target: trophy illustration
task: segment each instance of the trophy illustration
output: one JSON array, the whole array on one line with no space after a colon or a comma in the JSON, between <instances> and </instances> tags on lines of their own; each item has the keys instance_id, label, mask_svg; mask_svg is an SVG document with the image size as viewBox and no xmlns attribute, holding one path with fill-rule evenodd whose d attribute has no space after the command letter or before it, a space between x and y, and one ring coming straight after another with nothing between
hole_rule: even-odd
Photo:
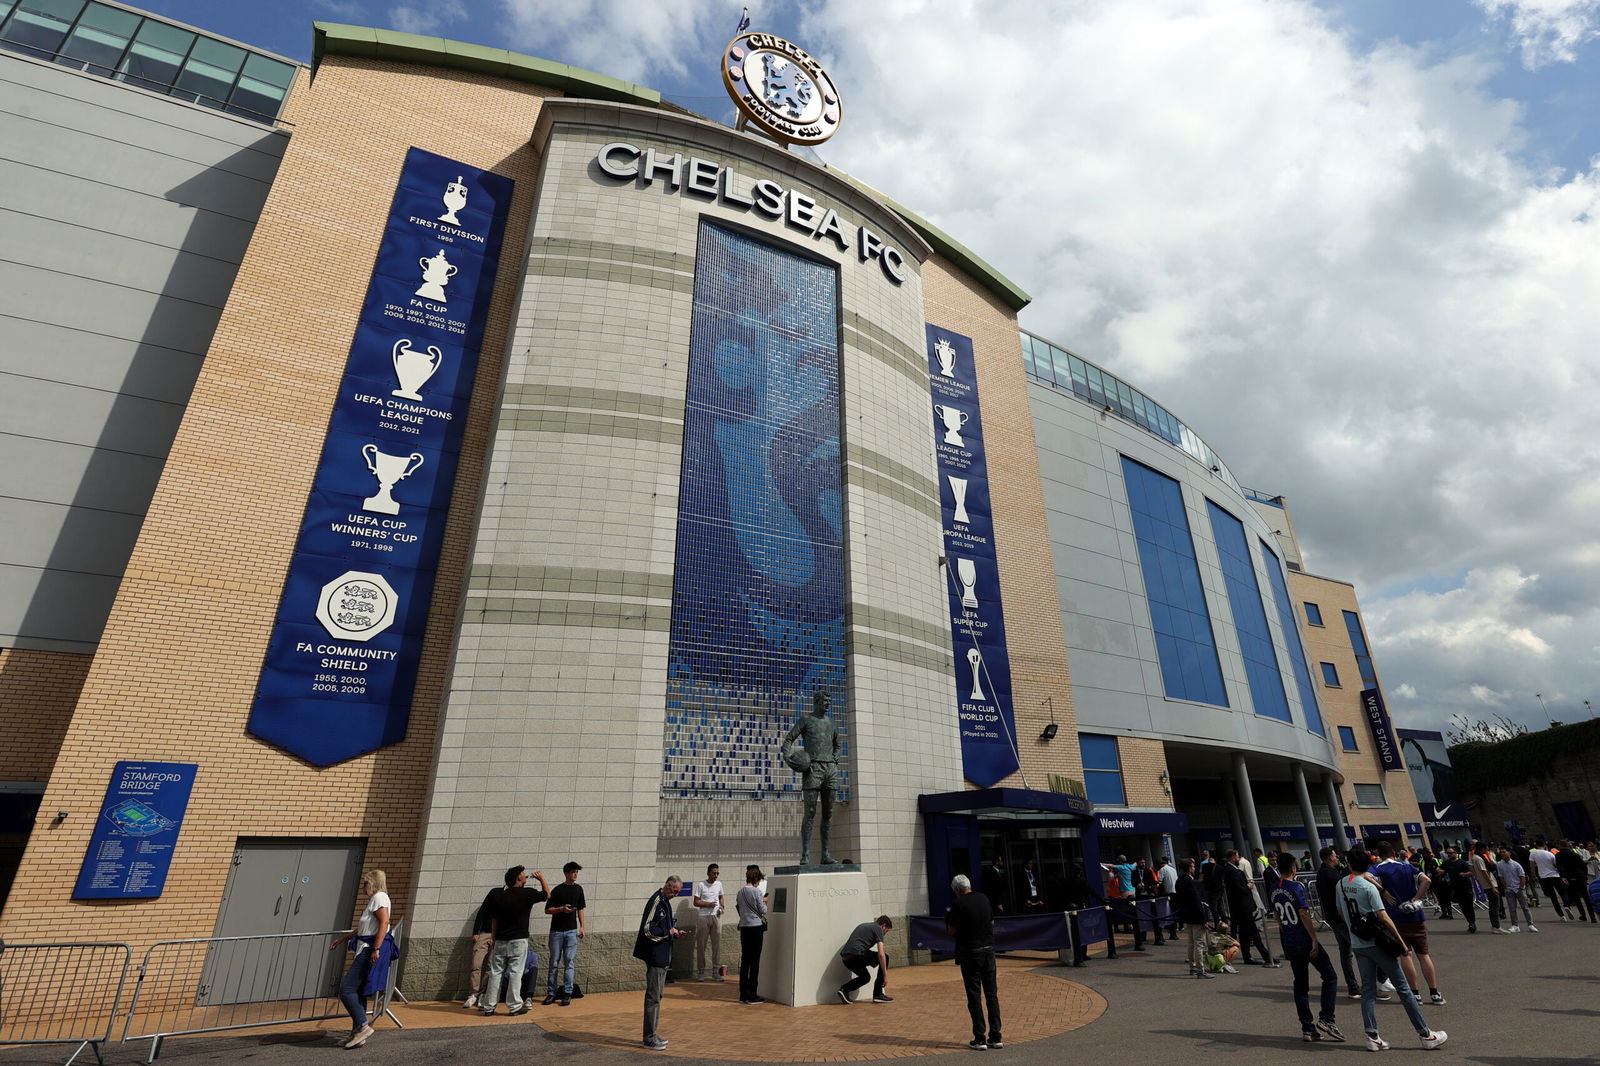
<instances>
[{"instance_id":1,"label":"trophy illustration","mask_svg":"<svg viewBox=\"0 0 1600 1066\"><path fill-rule=\"evenodd\" d=\"M948 378L954 378L954 366L957 355L956 351L947 339L941 337L935 345L934 349L939 365L941 375Z\"/></svg>"},{"instance_id":2,"label":"trophy illustration","mask_svg":"<svg viewBox=\"0 0 1600 1066\"><path fill-rule=\"evenodd\" d=\"M396 342L392 350L392 361L399 388L390 392L393 396L419 401L423 399L418 391L436 372L442 363L442 352L437 346L428 345L426 352L412 349L410 340L403 338Z\"/></svg>"},{"instance_id":3,"label":"trophy illustration","mask_svg":"<svg viewBox=\"0 0 1600 1066\"><path fill-rule=\"evenodd\" d=\"M442 248L435 257L418 260L419 264L423 269L423 283L415 293L416 296L443 303L447 300L443 287L460 269L449 263Z\"/></svg>"},{"instance_id":4,"label":"trophy illustration","mask_svg":"<svg viewBox=\"0 0 1600 1066\"><path fill-rule=\"evenodd\" d=\"M970 523L970 517L967 511L965 502L968 484L968 479L947 475L947 479L951 487L953 499L955 504L953 518L955 522L965 524Z\"/></svg>"},{"instance_id":5,"label":"trophy illustration","mask_svg":"<svg viewBox=\"0 0 1600 1066\"><path fill-rule=\"evenodd\" d=\"M962 607L967 608L976 608L980 605L975 592L975 586L977 578L977 570L975 561L971 559L958 559L956 565L957 576L962 587Z\"/></svg>"},{"instance_id":6,"label":"trophy illustration","mask_svg":"<svg viewBox=\"0 0 1600 1066\"><path fill-rule=\"evenodd\" d=\"M467 187L463 184L464 176L448 184L442 196L442 201L448 210L445 214L438 216L438 220L457 226L462 225L456 213L467 205Z\"/></svg>"},{"instance_id":7,"label":"trophy illustration","mask_svg":"<svg viewBox=\"0 0 1600 1066\"><path fill-rule=\"evenodd\" d=\"M945 405L935 405L935 410L945 426L944 443L964 448L965 443L960 433L960 429L965 426L970 418L969 413L957 407Z\"/></svg>"},{"instance_id":8,"label":"trophy illustration","mask_svg":"<svg viewBox=\"0 0 1600 1066\"><path fill-rule=\"evenodd\" d=\"M982 656L978 649L972 648L967 651L966 656L971 669L972 681L970 699L975 700L988 700L981 686L980 673L982 665Z\"/></svg>"},{"instance_id":9,"label":"trophy illustration","mask_svg":"<svg viewBox=\"0 0 1600 1066\"><path fill-rule=\"evenodd\" d=\"M363 509L371 512L393 515L400 513L400 505L390 494L395 484L407 477L423 464L425 458L419 453L412 453L408 456L395 456L380 452L376 446L370 443L363 446L361 451L371 472L379 482L380 488L377 494L364 500Z\"/></svg>"}]
</instances>

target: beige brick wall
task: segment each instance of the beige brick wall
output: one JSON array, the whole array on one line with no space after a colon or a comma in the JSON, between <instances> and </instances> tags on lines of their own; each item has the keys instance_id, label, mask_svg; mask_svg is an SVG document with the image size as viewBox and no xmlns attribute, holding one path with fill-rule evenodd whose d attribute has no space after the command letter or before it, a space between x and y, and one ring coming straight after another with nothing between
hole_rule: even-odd
<instances>
[{"instance_id":1,"label":"beige brick wall","mask_svg":"<svg viewBox=\"0 0 1600 1066\"><path fill-rule=\"evenodd\" d=\"M481 494L486 433L497 393L538 162L527 140L546 90L499 79L335 56L321 65L314 85L296 97L284 118L297 129L216 333L49 783L44 806L71 812L61 828L34 835L0 923L4 937L133 940L211 934L239 828L260 836L366 838L368 864L387 868L398 907L411 893L417 812L424 803L476 502ZM244 733L248 711L298 526L404 152L413 145L504 174L519 183L483 348L407 740L371 755L320 771ZM156 901L108 905L68 899L113 763L128 758L199 761L200 769L164 895Z\"/></svg>"},{"instance_id":2,"label":"beige brick wall","mask_svg":"<svg viewBox=\"0 0 1600 1066\"><path fill-rule=\"evenodd\" d=\"M1360 612L1354 588L1348 583L1290 570L1290 590L1299 619L1305 621L1304 602L1318 604L1325 626L1304 625L1305 649L1313 684L1317 687L1326 726L1336 752L1344 782L1341 790L1345 804L1344 819L1353 828L1362 824L1420 822L1422 817L1409 776L1403 769L1385 772L1381 767L1360 700L1363 683L1341 612L1345 610ZM1349 807L1355 796L1353 783L1384 784L1389 809ZM1336 727L1346 725L1354 731L1359 752L1343 752ZM1341 683L1337 689L1324 684L1321 662L1333 663ZM1396 710L1390 707L1391 720Z\"/></svg>"},{"instance_id":3,"label":"beige brick wall","mask_svg":"<svg viewBox=\"0 0 1600 1066\"><path fill-rule=\"evenodd\" d=\"M1124 788L1128 806L1169 808L1173 805L1171 792L1162 786L1161 778L1168 770L1162 741L1144 738L1118 737L1118 751L1122 766Z\"/></svg>"},{"instance_id":4,"label":"beige brick wall","mask_svg":"<svg viewBox=\"0 0 1600 1066\"><path fill-rule=\"evenodd\" d=\"M48 778L69 723L92 659L87 655L8 648L0 649L0 781L43 781Z\"/></svg>"},{"instance_id":5,"label":"beige brick wall","mask_svg":"<svg viewBox=\"0 0 1600 1066\"><path fill-rule=\"evenodd\" d=\"M1013 703L1022 770L998 784L1020 788L1024 775L1031 788L1047 791L1050 772L1081 778L1081 760L1076 739L1077 729L1028 391L1022 360L1016 316L1003 302L937 255L923 266L924 301L928 321L972 337L979 388L1008 648L1012 672ZM1053 714L1061 732L1049 743L1038 738Z\"/></svg>"}]
</instances>

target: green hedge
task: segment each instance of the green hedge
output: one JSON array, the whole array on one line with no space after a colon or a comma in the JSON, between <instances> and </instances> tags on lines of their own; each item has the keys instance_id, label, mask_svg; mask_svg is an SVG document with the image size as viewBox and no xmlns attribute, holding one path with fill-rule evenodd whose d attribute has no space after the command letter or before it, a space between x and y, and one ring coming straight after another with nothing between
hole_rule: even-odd
<instances>
[{"instance_id":1,"label":"green hedge","mask_svg":"<svg viewBox=\"0 0 1600 1066\"><path fill-rule=\"evenodd\" d=\"M1498 742L1473 741L1455 745L1448 749L1459 787L1465 792L1479 792L1493 788L1518 785L1536 778L1547 778L1555 769L1554 763L1562 756L1579 756L1600 747L1600 720L1592 720L1545 729Z\"/></svg>"}]
</instances>

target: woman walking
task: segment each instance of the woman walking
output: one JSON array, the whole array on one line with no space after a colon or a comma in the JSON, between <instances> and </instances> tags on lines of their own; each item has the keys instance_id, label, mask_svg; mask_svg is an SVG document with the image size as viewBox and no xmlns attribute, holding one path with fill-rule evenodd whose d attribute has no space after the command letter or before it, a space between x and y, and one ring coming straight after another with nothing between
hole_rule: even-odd
<instances>
[{"instance_id":1,"label":"woman walking","mask_svg":"<svg viewBox=\"0 0 1600 1066\"><path fill-rule=\"evenodd\" d=\"M762 876L760 868L752 866L747 871L747 884L739 890L735 902L741 946L739 1002L743 1004L757 1004L765 1002L757 993L761 953L767 928L767 906L759 887Z\"/></svg>"},{"instance_id":2,"label":"woman walking","mask_svg":"<svg viewBox=\"0 0 1600 1066\"><path fill-rule=\"evenodd\" d=\"M335 950L351 940L354 957L340 987L339 998L352 1018L352 1034L343 1046L346 1050L361 1047L375 1031L368 1022L365 988L376 959L386 963L393 950L393 941L388 939L391 910L384 871L375 869L364 873L360 884L370 896L355 928L349 933L335 939L329 950Z\"/></svg>"}]
</instances>

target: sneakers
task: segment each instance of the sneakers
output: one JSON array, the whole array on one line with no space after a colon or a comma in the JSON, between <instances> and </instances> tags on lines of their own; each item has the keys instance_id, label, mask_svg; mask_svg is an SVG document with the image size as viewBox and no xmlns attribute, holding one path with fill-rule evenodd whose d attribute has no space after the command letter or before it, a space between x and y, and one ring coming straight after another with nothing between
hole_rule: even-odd
<instances>
[{"instance_id":1,"label":"sneakers","mask_svg":"<svg viewBox=\"0 0 1600 1066\"><path fill-rule=\"evenodd\" d=\"M1338 1042L1344 1042L1346 1039L1335 1023L1330 1021L1318 1021L1315 1026L1321 1033L1326 1035L1328 1039Z\"/></svg>"},{"instance_id":2,"label":"sneakers","mask_svg":"<svg viewBox=\"0 0 1600 1066\"><path fill-rule=\"evenodd\" d=\"M1435 991L1430 994L1430 1001L1431 1005L1446 1005L1446 1000L1441 993Z\"/></svg>"},{"instance_id":3,"label":"sneakers","mask_svg":"<svg viewBox=\"0 0 1600 1066\"><path fill-rule=\"evenodd\" d=\"M1375 997L1377 1001L1384 1002L1392 1001L1393 996L1380 985L1376 990Z\"/></svg>"},{"instance_id":4,"label":"sneakers","mask_svg":"<svg viewBox=\"0 0 1600 1066\"><path fill-rule=\"evenodd\" d=\"M479 1000L479 993L470 993L463 1005L464 1009L472 1009L478 1006Z\"/></svg>"},{"instance_id":5,"label":"sneakers","mask_svg":"<svg viewBox=\"0 0 1600 1066\"><path fill-rule=\"evenodd\" d=\"M1215 975L1203 969L1191 970L1191 976L1203 979L1214 979Z\"/></svg>"},{"instance_id":6,"label":"sneakers","mask_svg":"<svg viewBox=\"0 0 1600 1066\"><path fill-rule=\"evenodd\" d=\"M1539 933L1540 931L1536 926L1531 923L1528 926L1528 931L1532 933Z\"/></svg>"},{"instance_id":7,"label":"sneakers","mask_svg":"<svg viewBox=\"0 0 1600 1066\"><path fill-rule=\"evenodd\" d=\"M991 1038L987 1041L989 1049L1001 1050L1004 1046L1003 1042L997 1038Z\"/></svg>"},{"instance_id":8,"label":"sneakers","mask_svg":"<svg viewBox=\"0 0 1600 1066\"><path fill-rule=\"evenodd\" d=\"M343 1046L346 1049L353 1049L364 1045L370 1037L374 1034L375 1030L368 1024L352 1034Z\"/></svg>"},{"instance_id":9,"label":"sneakers","mask_svg":"<svg viewBox=\"0 0 1600 1066\"><path fill-rule=\"evenodd\" d=\"M658 1036L643 1040L642 1045L643 1049L648 1050L664 1050L668 1045L668 1041Z\"/></svg>"},{"instance_id":10,"label":"sneakers","mask_svg":"<svg viewBox=\"0 0 1600 1066\"><path fill-rule=\"evenodd\" d=\"M1385 978L1381 980L1378 986L1378 992L1382 995L1388 995L1394 993L1395 987L1392 982Z\"/></svg>"},{"instance_id":11,"label":"sneakers","mask_svg":"<svg viewBox=\"0 0 1600 1066\"><path fill-rule=\"evenodd\" d=\"M872 1001L875 1003L888 1003L893 1002L893 997L881 993L879 994L875 994Z\"/></svg>"},{"instance_id":12,"label":"sneakers","mask_svg":"<svg viewBox=\"0 0 1600 1066\"><path fill-rule=\"evenodd\" d=\"M1366 1049L1370 1052L1377 1052L1389 1050L1390 1045L1378 1035L1374 1033L1368 1033L1366 1036Z\"/></svg>"},{"instance_id":13,"label":"sneakers","mask_svg":"<svg viewBox=\"0 0 1600 1066\"><path fill-rule=\"evenodd\" d=\"M838 997L843 1004L850 1005L852 1001L848 993L841 987L837 992Z\"/></svg>"},{"instance_id":14,"label":"sneakers","mask_svg":"<svg viewBox=\"0 0 1600 1066\"><path fill-rule=\"evenodd\" d=\"M1348 998L1355 1000L1361 999L1361 991L1358 989L1350 989L1347 993Z\"/></svg>"},{"instance_id":15,"label":"sneakers","mask_svg":"<svg viewBox=\"0 0 1600 1066\"><path fill-rule=\"evenodd\" d=\"M541 1001L544 1006L552 1005L558 998L556 993L551 992Z\"/></svg>"},{"instance_id":16,"label":"sneakers","mask_svg":"<svg viewBox=\"0 0 1600 1066\"><path fill-rule=\"evenodd\" d=\"M1224 964L1224 973L1237 974L1239 971L1230 964Z\"/></svg>"},{"instance_id":17,"label":"sneakers","mask_svg":"<svg viewBox=\"0 0 1600 1066\"><path fill-rule=\"evenodd\" d=\"M530 1008L529 1003L525 1002L522 1005L508 1012L508 1017L517 1017L525 1014L529 1012Z\"/></svg>"},{"instance_id":18,"label":"sneakers","mask_svg":"<svg viewBox=\"0 0 1600 1066\"><path fill-rule=\"evenodd\" d=\"M1495 934L1510 935L1507 929L1500 927L1495 927L1490 931Z\"/></svg>"},{"instance_id":19,"label":"sneakers","mask_svg":"<svg viewBox=\"0 0 1600 1066\"><path fill-rule=\"evenodd\" d=\"M569 1006L571 1002L571 998L570 995L564 994L558 999L559 1006L564 1007Z\"/></svg>"},{"instance_id":20,"label":"sneakers","mask_svg":"<svg viewBox=\"0 0 1600 1066\"><path fill-rule=\"evenodd\" d=\"M497 1008L492 1006L481 1009L481 1014L486 1017L494 1016L496 1014Z\"/></svg>"},{"instance_id":21,"label":"sneakers","mask_svg":"<svg viewBox=\"0 0 1600 1066\"><path fill-rule=\"evenodd\" d=\"M1447 1033L1441 1030L1439 1031L1431 1031L1428 1035L1421 1038L1421 1046L1425 1049L1430 1050L1438 1048L1446 1042L1447 1038Z\"/></svg>"},{"instance_id":22,"label":"sneakers","mask_svg":"<svg viewBox=\"0 0 1600 1066\"><path fill-rule=\"evenodd\" d=\"M1303 1031L1302 1036L1303 1042L1320 1042L1323 1035L1314 1029Z\"/></svg>"},{"instance_id":23,"label":"sneakers","mask_svg":"<svg viewBox=\"0 0 1600 1066\"><path fill-rule=\"evenodd\" d=\"M1521 931L1520 926L1516 924L1512 924L1509 928L1509 932L1513 934L1520 933Z\"/></svg>"},{"instance_id":24,"label":"sneakers","mask_svg":"<svg viewBox=\"0 0 1600 1066\"><path fill-rule=\"evenodd\" d=\"M967 1046L970 1050L981 1051L987 1050L989 1045L983 1040L974 1039L968 1042Z\"/></svg>"}]
</instances>

